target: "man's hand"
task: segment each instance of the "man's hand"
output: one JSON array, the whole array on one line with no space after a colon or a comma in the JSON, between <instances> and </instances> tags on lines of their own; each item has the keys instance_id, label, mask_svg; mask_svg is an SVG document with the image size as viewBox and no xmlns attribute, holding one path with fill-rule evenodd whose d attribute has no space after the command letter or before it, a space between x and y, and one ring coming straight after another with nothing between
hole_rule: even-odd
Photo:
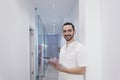
<instances>
[{"instance_id":1,"label":"man's hand","mask_svg":"<svg viewBox=\"0 0 120 80\"><path fill-rule=\"evenodd\" d=\"M58 59L56 58L52 58L54 59L50 59L48 62L49 66L50 65L57 70L60 71L64 72L65 68L66 67L64 67L60 64Z\"/></svg>"}]
</instances>

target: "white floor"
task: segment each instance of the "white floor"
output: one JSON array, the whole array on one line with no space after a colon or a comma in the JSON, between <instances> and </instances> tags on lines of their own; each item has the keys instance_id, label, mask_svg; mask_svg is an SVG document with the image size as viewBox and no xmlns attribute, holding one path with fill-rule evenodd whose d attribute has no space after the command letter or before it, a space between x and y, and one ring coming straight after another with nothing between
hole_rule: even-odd
<instances>
[{"instance_id":1,"label":"white floor","mask_svg":"<svg viewBox=\"0 0 120 80\"><path fill-rule=\"evenodd\" d=\"M43 80L58 80L58 71L54 69L50 66L48 66L46 71L45 72L45 78L44 76Z\"/></svg>"}]
</instances>

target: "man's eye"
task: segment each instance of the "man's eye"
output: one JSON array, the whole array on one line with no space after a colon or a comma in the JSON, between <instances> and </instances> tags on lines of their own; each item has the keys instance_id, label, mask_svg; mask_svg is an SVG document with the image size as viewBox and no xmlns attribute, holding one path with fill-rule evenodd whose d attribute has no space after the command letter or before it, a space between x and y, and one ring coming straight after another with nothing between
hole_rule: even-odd
<instances>
[{"instance_id":1,"label":"man's eye","mask_svg":"<svg viewBox=\"0 0 120 80\"><path fill-rule=\"evenodd\" d=\"M68 30L68 32L71 32L73 30Z\"/></svg>"}]
</instances>

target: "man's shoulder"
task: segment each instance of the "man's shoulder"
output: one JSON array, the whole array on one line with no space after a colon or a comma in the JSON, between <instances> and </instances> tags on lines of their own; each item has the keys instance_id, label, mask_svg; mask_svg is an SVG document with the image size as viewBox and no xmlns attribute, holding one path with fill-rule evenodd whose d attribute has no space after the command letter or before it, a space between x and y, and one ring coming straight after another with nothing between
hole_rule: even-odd
<instances>
[{"instance_id":1,"label":"man's shoulder","mask_svg":"<svg viewBox=\"0 0 120 80\"><path fill-rule=\"evenodd\" d=\"M84 46L83 44L77 41L76 42L77 46L81 47Z\"/></svg>"},{"instance_id":2,"label":"man's shoulder","mask_svg":"<svg viewBox=\"0 0 120 80\"><path fill-rule=\"evenodd\" d=\"M77 41L77 45L75 46L77 46L76 50L81 51L81 50L85 50L86 48L84 44Z\"/></svg>"},{"instance_id":3,"label":"man's shoulder","mask_svg":"<svg viewBox=\"0 0 120 80\"><path fill-rule=\"evenodd\" d=\"M65 45L63 45L60 50L63 50L65 47Z\"/></svg>"}]
</instances>

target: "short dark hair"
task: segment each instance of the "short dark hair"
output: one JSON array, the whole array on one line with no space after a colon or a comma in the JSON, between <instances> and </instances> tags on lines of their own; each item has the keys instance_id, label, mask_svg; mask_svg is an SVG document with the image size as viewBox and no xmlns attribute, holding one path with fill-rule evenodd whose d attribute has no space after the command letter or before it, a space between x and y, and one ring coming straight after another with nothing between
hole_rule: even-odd
<instances>
[{"instance_id":1,"label":"short dark hair","mask_svg":"<svg viewBox=\"0 0 120 80\"><path fill-rule=\"evenodd\" d=\"M73 29L74 32L75 28L73 24L69 22L65 22L67 23L64 23L62 28L63 30L63 27L67 25L71 25Z\"/></svg>"}]
</instances>

